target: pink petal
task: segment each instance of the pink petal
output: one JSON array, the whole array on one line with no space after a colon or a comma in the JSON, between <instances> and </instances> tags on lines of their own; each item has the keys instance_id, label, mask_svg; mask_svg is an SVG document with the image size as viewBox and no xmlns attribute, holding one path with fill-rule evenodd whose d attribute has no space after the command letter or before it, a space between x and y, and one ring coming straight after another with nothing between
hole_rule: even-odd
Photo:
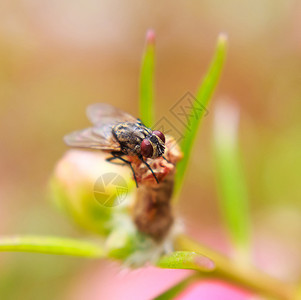
<instances>
[{"instance_id":1,"label":"pink petal","mask_svg":"<svg viewBox=\"0 0 301 300\"><path fill-rule=\"evenodd\" d=\"M199 280L191 285L185 290L181 293L174 299L179 300L198 300L202 299L211 300L245 300L253 298L253 295L249 292L219 280Z\"/></svg>"}]
</instances>

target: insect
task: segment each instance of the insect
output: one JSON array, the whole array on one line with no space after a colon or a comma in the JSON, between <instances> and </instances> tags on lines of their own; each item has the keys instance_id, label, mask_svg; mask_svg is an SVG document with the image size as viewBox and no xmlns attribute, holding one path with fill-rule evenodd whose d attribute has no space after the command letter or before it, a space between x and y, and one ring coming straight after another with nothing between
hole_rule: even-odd
<instances>
[{"instance_id":1,"label":"insect","mask_svg":"<svg viewBox=\"0 0 301 300\"><path fill-rule=\"evenodd\" d=\"M64 141L68 146L101 150L111 152L112 156L106 160L110 161L119 160L127 164L131 167L136 185L138 187L136 176L132 165L132 161L125 158L125 156L133 157L136 156L140 161L144 163L151 172L157 183L159 182L154 172L146 160L148 157L154 159L163 156L165 149L165 137L163 133L157 130L153 131L145 126L140 120L123 111L108 104L98 103L88 106L87 111L87 115L93 126L79 131L76 131L64 137Z\"/></svg>"}]
</instances>

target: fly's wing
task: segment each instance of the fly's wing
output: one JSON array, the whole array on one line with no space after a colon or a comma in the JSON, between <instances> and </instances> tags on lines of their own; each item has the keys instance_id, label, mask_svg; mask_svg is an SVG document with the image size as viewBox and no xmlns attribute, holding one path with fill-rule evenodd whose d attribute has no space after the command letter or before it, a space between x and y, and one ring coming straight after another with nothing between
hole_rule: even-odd
<instances>
[{"instance_id":1,"label":"fly's wing","mask_svg":"<svg viewBox=\"0 0 301 300\"><path fill-rule=\"evenodd\" d=\"M120 144L116 141L112 135L111 127L109 126L105 128L89 128L74 132L64 137L64 141L69 147L85 148L101 150L110 151L121 151Z\"/></svg>"},{"instance_id":2,"label":"fly's wing","mask_svg":"<svg viewBox=\"0 0 301 300\"><path fill-rule=\"evenodd\" d=\"M129 114L111 105L103 103L98 103L88 106L87 110L87 114L88 118L92 123L98 127L102 127L106 124L111 124L113 119L114 121L115 119L114 125L121 122L133 122L133 123L137 122L137 118L135 118Z\"/></svg>"},{"instance_id":3,"label":"fly's wing","mask_svg":"<svg viewBox=\"0 0 301 300\"><path fill-rule=\"evenodd\" d=\"M112 133L112 128L117 124L123 122L137 122L137 119L121 110L114 107L108 104L100 103L95 104L91 105L87 108L87 115L89 119L94 125L94 127L89 128L79 131L74 132L66 136L65 136L64 140L67 145L73 147L87 148L94 149L114 151L121 151L120 144L117 142Z\"/></svg>"}]
</instances>

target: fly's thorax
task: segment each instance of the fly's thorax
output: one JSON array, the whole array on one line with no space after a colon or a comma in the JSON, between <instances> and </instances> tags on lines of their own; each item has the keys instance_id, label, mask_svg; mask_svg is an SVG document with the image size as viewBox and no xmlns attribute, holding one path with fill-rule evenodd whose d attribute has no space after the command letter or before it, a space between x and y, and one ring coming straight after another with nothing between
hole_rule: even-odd
<instances>
[{"instance_id":1,"label":"fly's thorax","mask_svg":"<svg viewBox=\"0 0 301 300\"><path fill-rule=\"evenodd\" d=\"M152 131L139 122L137 121L136 123L130 122L125 122L119 123L114 126L113 125L112 131L113 135L117 141L120 145L122 150L125 154L134 155L139 155L140 153L140 144L151 132Z\"/></svg>"}]
</instances>

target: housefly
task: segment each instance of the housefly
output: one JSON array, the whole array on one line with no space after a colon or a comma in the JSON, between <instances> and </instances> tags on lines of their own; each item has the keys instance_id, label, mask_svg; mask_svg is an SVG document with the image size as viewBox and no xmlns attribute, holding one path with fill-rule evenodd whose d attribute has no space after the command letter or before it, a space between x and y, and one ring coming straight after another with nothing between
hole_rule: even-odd
<instances>
[{"instance_id":1,"label":"housefly","mask_svg":"<svg viewBox=\"0 0 301 300\"><path fill-rule=\"evenodd\" d=\"M140 120L123 111L108 104L98 103L89 106L87 109L87 115L93 126L79 131L76 131L64 137L64 141L68 146L75 147L93 149L111 152L112 156L106 160L110 161L119 160L130 166L137 186L138 187L136 176L132 164L131 159L128 160L124 157L136 157L148 167L157 183L159 182L154 172L145 159L150 158L154 159L163 156L165 148L165 137L163 133L157 130L153 131L145 126Z\"/></svg>"}]
</instances>

